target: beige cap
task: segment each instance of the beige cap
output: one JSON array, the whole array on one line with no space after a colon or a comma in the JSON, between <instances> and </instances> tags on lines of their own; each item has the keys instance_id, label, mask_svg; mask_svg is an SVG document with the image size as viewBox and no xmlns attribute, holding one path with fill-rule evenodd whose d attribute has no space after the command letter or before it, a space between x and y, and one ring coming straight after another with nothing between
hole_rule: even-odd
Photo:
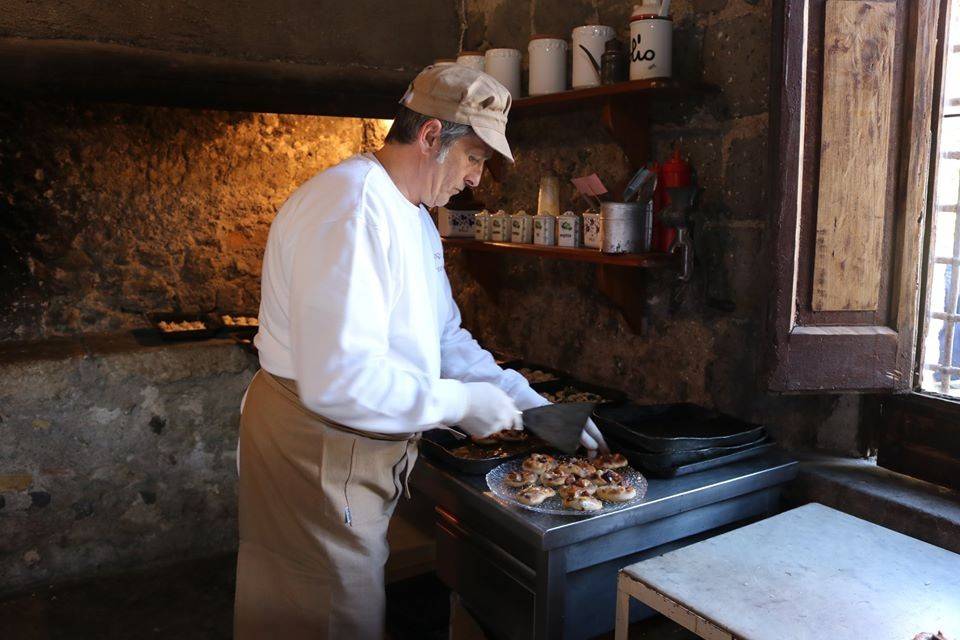
<instances>
[{"instance_id":1,"label":"beige cap","mask_svg":"<svg viewBox=\"0 0 960 640\"><path fill-rule=\"evenodd\" d=\"M399 103L420 114L452 122L471 125L477 136L512 163L514 160L505 134L512 97L506 87L486 73L455 63L443 63L428 66L415 77Z\"/></svg>"}]
</instances>

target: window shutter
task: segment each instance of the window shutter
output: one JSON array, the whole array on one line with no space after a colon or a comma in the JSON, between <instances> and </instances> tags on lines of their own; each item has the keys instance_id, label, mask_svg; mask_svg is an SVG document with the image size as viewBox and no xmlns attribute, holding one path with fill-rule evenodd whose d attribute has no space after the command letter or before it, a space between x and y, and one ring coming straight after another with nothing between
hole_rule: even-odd
<instances>
[{"instance_id":1,"label":"window shutter","mask_svg":"<svg viewBox=\"0 0 960 640\"><path fill-rule=\"evenodd\" d=\"M779 391L907 390L913 384L922 232L926 208L939 3L902 0L784 0L774 25L774 60L772 102L774 292L768 318L772 342L769 375L770 388Z\"/></svg>"}]
</instances>

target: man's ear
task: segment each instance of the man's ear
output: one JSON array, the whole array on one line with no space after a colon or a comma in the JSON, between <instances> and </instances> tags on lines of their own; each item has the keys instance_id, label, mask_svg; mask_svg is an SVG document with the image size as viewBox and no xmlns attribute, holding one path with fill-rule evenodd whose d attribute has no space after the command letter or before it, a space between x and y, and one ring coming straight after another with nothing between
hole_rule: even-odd
<instances>
[{"instance_id":1,"label":"man's ear","mask_svg":"<svg viewBox=\"0 0 960 640\"><path fill-rule=\"evenodd\" d=\"M440 143L440 134L442 127L441 122L437 119L430 119L421 126L418 137L418 143L422 153L426 153L439 151Z\"/></svg>"}]
</instances>

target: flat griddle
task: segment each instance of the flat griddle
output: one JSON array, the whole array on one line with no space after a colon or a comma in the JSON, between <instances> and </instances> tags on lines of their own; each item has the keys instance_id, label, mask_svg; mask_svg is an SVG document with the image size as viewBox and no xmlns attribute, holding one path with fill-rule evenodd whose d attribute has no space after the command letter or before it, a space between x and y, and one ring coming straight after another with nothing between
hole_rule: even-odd
<instances>
[{"instance_id":1,"label":"flat griddle","mask_svg":"<svg viewBox=\"0 0 960 640\"><path fill-rule=\"evenodd\" d=\"M495 448L501 448L507 455L484 458L465 458L453 454L453 450L470 442L469 438L464 440L458 439L448 431L443 429L435 429L424 433L421 440L423 451L428 457L453 470L473 475L484 475L504 462L520 458L546 445L540 441L535 439L520 443L501 443Z\"/></svg>"}]
</instances>

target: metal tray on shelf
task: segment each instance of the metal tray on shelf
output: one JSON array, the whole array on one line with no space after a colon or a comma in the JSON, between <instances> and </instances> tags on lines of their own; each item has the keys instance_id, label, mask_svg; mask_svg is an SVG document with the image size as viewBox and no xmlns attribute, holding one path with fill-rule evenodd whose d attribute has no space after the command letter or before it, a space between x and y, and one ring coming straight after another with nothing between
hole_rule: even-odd
<instances>
[{"instance_id":1,"label":"metal tray on shelf","mask_svg":"<svg viewBox=\"0 0 960 640\"><path fill-rule=\"evenodd\" d=\"M144 314L146 319L159 334L162 340L169 341L205 340L213 337L220 328L219 320L213 314L205 313L154 312ZM200 321L205 325L204 329L177 331L165 331L160 328L160 321L165 322L182 322L186 321L193 322Z\"/></svg>"},{"instance_id":2,"label":"metal tray on shelf","mask_svg":"<svg viewBox=\"0 0 960 640\"><path fill-rule=\"evenodd\" d=\"M224 318L228 316L231 318L241 317L246 318L258 318L258 312L251 313L245 312L226 312L218 311L214 314L217 319L222 331L229 334L242 337L251 337L257 334L259 326L253 325L228 324Z\"/></svg>"},{"instance_id":3,"label":"metal tray on shelf","mask_svg":"<svg viewBox=\"0 0 960 640\"><path fill-rule=\"evenodd\" d=\"M531 386L536 392L554 394L569 387L578 391L591 393L599 396L603 399L597 402L597 404L615 403L621 403L626 401L626 394L621 391L607 387L584 382L568 376L564 376L556 380L531 384Z\"/></svg>"},{"instance_id":4,"label":"metal tray on shelf","mask_svg":"<svg viewBox=\"0 0 960 640\"><path fill-rule=\"evenodd\" d=\"M649 453L696 450L717 447L730 447L754 442L765 435L765 429L762 425L751 424L700 406L686 403L666 405L641 405L625 402L597 406L593 418L601 432L627 445Z\"/></svg>"}]
</instances>

